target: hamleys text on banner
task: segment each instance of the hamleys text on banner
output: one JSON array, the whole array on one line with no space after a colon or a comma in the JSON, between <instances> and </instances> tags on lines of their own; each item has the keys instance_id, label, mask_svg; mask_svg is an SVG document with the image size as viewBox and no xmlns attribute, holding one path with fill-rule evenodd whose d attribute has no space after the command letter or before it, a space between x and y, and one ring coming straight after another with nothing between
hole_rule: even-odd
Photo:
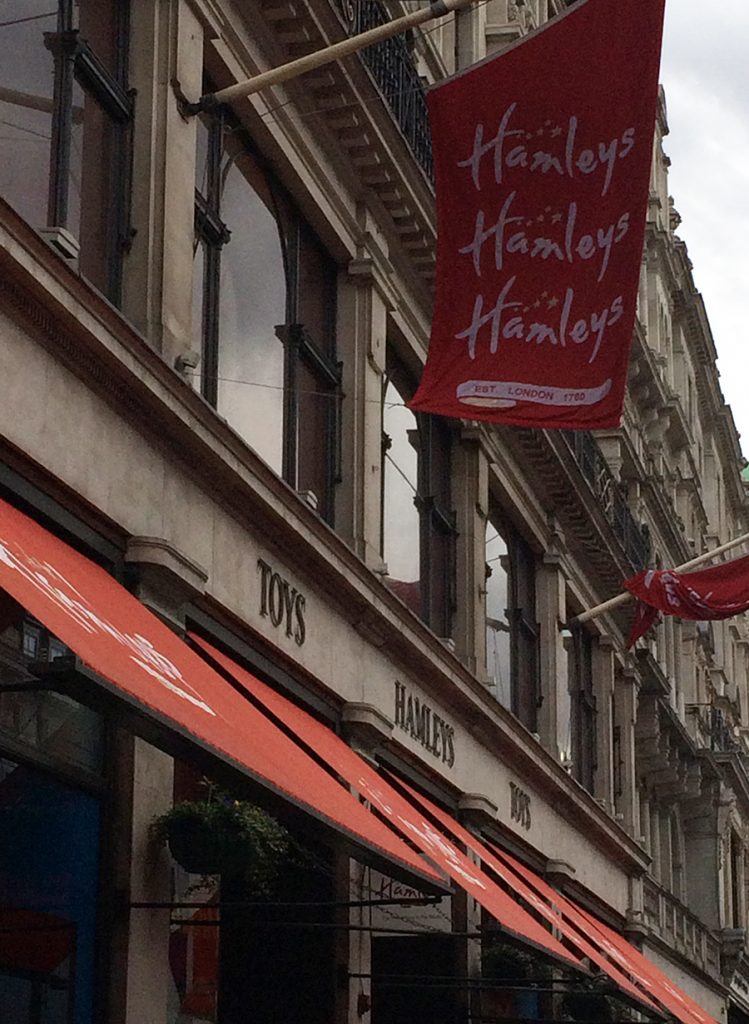
<instances>
[{"instance_id":1,"label":"hamleys text on banner","mask_svg":"<svg viewBox=\"0 0 749 1024\"><path fill-rule=\"evenodd\" d=\"M718 620L728 618L749 610L749 555L699 571L682 573L671 570L645 570L624 583L624 587L638 599L635 618L629 640L630 646L646 633L659 618L659 613L674 615L687 620Z\"/></svg>"},{"instance_id":2,"label":"hamleys text on banner","mask_svg":"<svg viewBox=\"0 0 749 1024\"><path fill-rule=\"evenodd\" d=\"M429 353L421 384L410 406L415 410L524 426L584 429L619 425L636 307L649 181L665 0L585 0L505 53L489 59L435 88L428 96L436 175L438 229L436 298Z\"/></svg>"}]
</instances>

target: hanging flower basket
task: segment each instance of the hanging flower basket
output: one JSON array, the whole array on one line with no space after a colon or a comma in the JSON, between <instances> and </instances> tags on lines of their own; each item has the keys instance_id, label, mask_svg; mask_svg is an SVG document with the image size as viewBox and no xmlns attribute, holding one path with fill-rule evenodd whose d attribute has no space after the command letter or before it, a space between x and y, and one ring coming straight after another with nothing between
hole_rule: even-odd
<instances>
[{"instance_id":1,"label":"hanging flower basket","mask_svg":"<svg viewBox=\"0 0 749 1024\"><path fill-rule=\"evenodd\" d=\"M242 801L216 799L208 801L187 801L176 804L152 823L151 834L154 841L168 847L174 860L189 873L203 875L229 874L235 877L242 877L259 894L270 891L288 851L290 838L285 828L258 807Z\"/></svg>"}]
</instances>

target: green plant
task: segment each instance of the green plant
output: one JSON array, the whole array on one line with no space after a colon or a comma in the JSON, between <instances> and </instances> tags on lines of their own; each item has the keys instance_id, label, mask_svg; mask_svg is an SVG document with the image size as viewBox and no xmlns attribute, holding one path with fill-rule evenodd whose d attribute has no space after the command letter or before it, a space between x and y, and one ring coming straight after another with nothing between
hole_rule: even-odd
<instances>
[{"instance_id":1,"label":"green plant","mask_svg":"<svg viewBox=\"0 0 749 1024\"><path fill-rule=\"evenodd\" d=\"M267 895L271 893L281 866L289 851L290 836L283 826L259 807L249 803L212 795L206 801L182 801L155 819L150 826L151 838L156 844L168 846L173 858L187 871L199 875L227 874L240 879L257 895Z\"/></svg>"},{"instance_id":2,"label":"green plant","mask_svg":"<svg viewBox=\"0 0 749 1024\"><path fill-rule=\"evenodd\" d=\"M541 972L541 965L538 957L509 943L496 939L490 939L483 942L481 958L482 970L482 976L487 979L494 979L505 981L525 980L531 976L538 976Z\"/></svg>"},{"instance_id":3,"label":"green plant","mask_svg":"<svg viewBox=\"0 0 749 1024\"><path fill-rule=\"evenodd\" d=\"M577 981L575 990L565 993L561 1001L562 1019L574 1021L595 1021L604 1024L610 1021L627 1019L627 1014L620 1001L610 994L610 984L607 979L595 977L586 981Z\"/></svg>"}]
</instances>

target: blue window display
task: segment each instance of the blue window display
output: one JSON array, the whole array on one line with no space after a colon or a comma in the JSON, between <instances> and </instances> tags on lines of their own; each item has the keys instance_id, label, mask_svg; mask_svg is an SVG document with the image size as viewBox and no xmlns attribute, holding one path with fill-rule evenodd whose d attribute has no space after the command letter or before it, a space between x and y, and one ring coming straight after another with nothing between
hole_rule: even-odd
<instances>
[{"instance_id":1,"label":"blue window display","mask_svg":"<svg viewBox=\"0 0 749 1024\"><path fill-rule=\"evenodd\" d=\"M65 785L33 768L0 757L0 1002L3 1024L94 1024L96 905L99 863L100 805L95 797Z\"/></svg>"}]
</instances>

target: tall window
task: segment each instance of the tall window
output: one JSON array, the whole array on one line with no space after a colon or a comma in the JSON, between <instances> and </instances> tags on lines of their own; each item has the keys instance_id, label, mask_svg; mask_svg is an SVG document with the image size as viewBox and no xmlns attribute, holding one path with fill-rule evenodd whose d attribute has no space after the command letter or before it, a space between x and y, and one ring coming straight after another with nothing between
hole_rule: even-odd
<instances>
[{"instance_id":1,"label":"tall window","mask_svg":"<svg viewBox=\"0 0 749 1024\"><path fill-rule=\"evenodd\" d=\"M487 524L486 543L486 659L488 673L494 684L497 699L511 710L530 731L537 731L538 710L541 702L538 649L539 633L536 617L535 556L523 538L492 516Z\"/></svg>"},{"instance_id":2,"label":"tall window","mask_svg":"<svg viewBox=\"0 0 749 1024\"><path fill-rule=\"evenodd\" d=\"M450 479L451 469L451 434L445 421L433 416L416 416L404 405L411 393L410 383L401 366L391 356L383 390L383 452L382 553L389 570L388 585L441 637L450 637L455 603L455 517L451 507Z\"/></svg>"},{"instance_id":3,"label":"tall window","mask_svg":"<svg viewBox=\"0 0 749 1024\"><path fill-rule=\"evenodd\" d=\"M198 146L193 319L196 348L202 355L199 378L200 390L246 441L329 521L333 519L333 486L339 477L340 368L335 357L335 323L336 267L286 194L253 151L248 137L223 115L199 122Z\"/></svg>"},{"instance_id":4,"label":"tall window","mask_svg":"<svg viewBox=\"0 0 749 1024\"><path fill-rule=\"evenodd\" d=\"M115 302L119 301L122 256L129 242L127 211L129 129L133 105L126 86L127 1L116 0L4 0L0 18L0 135L3 143L0 164L0 195L72 261L77 254L80 273Z\"/></svg>"},{"instance_id":5,"label":"tall window","mask_svg":"<svg viewBox=\"0 0 749 1024\"><path fill-rule=\"evenodd\" d=\"M593 669L593 641L591 635L578 627L573 630L571 656L569 660L569 684L571 700L571 732L572 774L582 786L590 792L593 792L597 755L596 730L596 700L594 692Z\"/></svg>"}]
</instances>

